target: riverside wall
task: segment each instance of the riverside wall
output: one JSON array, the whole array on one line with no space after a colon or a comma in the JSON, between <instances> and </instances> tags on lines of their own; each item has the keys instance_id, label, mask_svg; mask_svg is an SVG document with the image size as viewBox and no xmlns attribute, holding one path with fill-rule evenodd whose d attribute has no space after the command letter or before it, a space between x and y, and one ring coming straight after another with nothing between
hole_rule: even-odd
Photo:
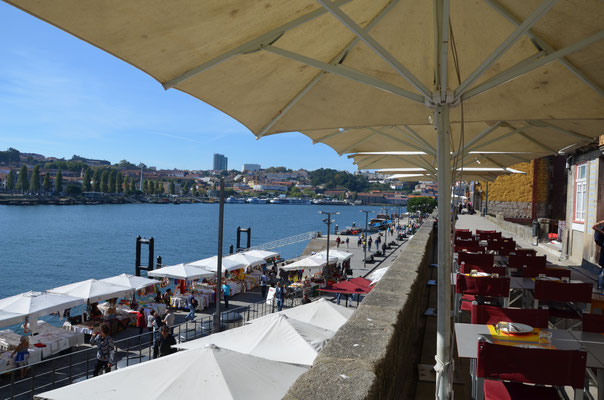
<instances>
[{"instance_id":1,"label":"riverside wall","mask_svg":"<svg viewBox=\"0 0 604 400\"><path fill-rule=\"evenodd\" d=\"M326 399L368 400L379 399L414 398L417 379L417 365L420 359L425 326L423 314L427 306L427 281L432 260L434 237L433 219L429 217L373 290L367 295L349 321L341 328L318 355L311 369L302 375L290 389L284 399L291 400Z\"/></svg>"}]
</instances>

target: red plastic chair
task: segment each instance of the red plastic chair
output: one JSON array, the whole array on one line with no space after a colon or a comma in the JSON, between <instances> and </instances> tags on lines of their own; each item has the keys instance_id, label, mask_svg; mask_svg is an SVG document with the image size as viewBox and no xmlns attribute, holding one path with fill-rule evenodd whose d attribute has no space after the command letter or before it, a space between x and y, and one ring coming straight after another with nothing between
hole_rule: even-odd
<instances>
[{"instance_id":1,"label":"red plastic chair","mask_svg":"<svg viewBox=\"0 0 604 400\"><path fill-rule=\"evenodd\" d=\"M512 254L522 256L535 256L537 255L535 250L533 249L515 249L512 253Z\"/></svg>"},{"instance_id":2,"label":"red plastic chair","mask_svg":"<svg viewBox=\"0 0 604 400\"><path fill-rule=\"evenodd\" d=\"M464 263L469 264L480 266L488 267L494 265L494 254L471 253L467 252L462 252L458 254L458 258L457 260L458 264Z\"/></svg>"},{"instance_id":3,"label":"red plastic chair","mask_svg":"<svg viewBox=\"0 0 604 400\"><path fill-rule=\"evenodd\" d=\"M510 268L515 268L520 269L524 266L531 269L545 269L546 263L546 256L535 256L521 255L509 254L509 262L508 264Z\"/></svg>"},{"instance_id":4,"label":"red plastic chair","mask_svg":"<svg viewBox=\"0 0 604 400\"><path fill-rule=\"evenodd\" d=\"M579 305L575 306L576 303L582 303L587 304L587 312L592 300L593 285L590 283L570 283L559 281L552 281L536 279L534 292L535 308L537 308L544 303L550 308L550 316L559 318L574 319L582 319L582 313ZM560 308L560 303L569 303L568 307Z\"/></svg>"},{"instance_id":5,"label":"red plastic chair","mask_svg":"<svg viewBox=\"0 0 604 400\"><path fill-rule=\"evenodd\" d=\"M479 241L472 238L467 239L463 238L456 237L455 240L455 245L466 246L479 246Z\"/></svg>"},{"instance_id":6,"label":"red plastic chair","mask_svg":"<svg viewBox=\"0 0 604 400\"><path fill-rule=\"evenodd\" d=\"M582 326L582 330L585 332L589 332L604 333L604 315L601 315L585 313L584 312L582 320L583 325Z\"/></svg>"},{"instance_id":7,"label":"red plastic chair","mask_svg":"<svg viewBox=\"0 0 604 400\"><path fill-rule=\"evenodd\" d=\"M456 229L455 232L455 238L461 238L470 239L473 237L472 232L471 232L468 230L467 229L463 230Z\"/></svg>"},{"instance_id":8,"label":"red plastic chair","mask_svg":"<svg viewBox=\"0 0 604 400\"><path fill-rule=\"evenodd\" d=\"M495 344L487 342L483 337L478 342L476 377L484 378L484 400L521 399L559 399L558 390L554 387L523 385L527 383L540 385L565 386L570 386L575 390L574 399L582 399L585 380L585 374L587 355L585 351L575 350L536 349Z\"/></svg>"},{"instance_id":9,"label":"red plastic chair","mask_svg":"<svg viewBox=\"0 0 604 400\"><path fill-rule=\"evenodd\" d=\"M489 241L490 240L499 239L502 237L501 232L480 232L482 233L477 233L477 237L478 236L480 240L485 240Z\"/></svg>"},{"instance_id":10,"label":"red plastic chair","mask_svg":"<svg viewBox=\"0 0 604 400\"><path fill-rule=\"evenodd\" d=\"M495 273L499 274L501 276L506 276L506 267L500 267L492 265L491 266L485 265L473 265L465 262L460 265L460 273L464 274L468 274L475 270L479 272L483 272L492 274Z\"/></svg>"},{"instance_id":11,"label":"red plastic chair","mask_svg":"<svg viewBox=\"0 0 604 400\"><path fill-rule=\"evenodd\" d=\"M463 252L484 253L484 247L478 246L454 245L454 252L459 253Z\"/></svg>"},{"instance_id":12,"label":"red plastic chair","mask_svg":"<svg viewBox=\"0 0 604 400\"><path fill-rule=\"evenodd\" d=\"M473 277L457 273L456 279L456 304L459 304L456 310L468 311L471 310L471 302L476 300L476 296L491 298L503 297L506 303L509 297L510 283L510 278L506 277Z\"/></svg>"},{"instance_id":13,"label":"red plastic chair","mask_svg":"<svg viewBox=\"0 0 604 400\"><path fill-rule=\"evenodd\" d=\"M500 255L507 255L511 252L515 250L515 243L513 242L495 241L491 241L487 243L487 250L490 251L494 251L498 253Z\"/></svg>"},{"instance_id":14,"label":"red plastic chair","mask_svg":"<svg viewBox=\"0 0 604 400\"><path fill-rule=\"evenodd\" d=\"M509 308L504 308L486 305L480 305L473 301L471 308L471 324L483 324L494 325L501 321L523 323L536 328L548 328L549 312L547 309L531 309Z\"/></svg>"},{"instance_id":15,"label":"red plastic chair","mask_svg":"<svg viewBox=\"0 0 604 400\"><path fill-rule=\"evenodd\" d=\"M476 233L477 234L482 234L484 233L486 234L499 233L495 230L478 230L477 228Z\"/></svg>"}]
</instances>

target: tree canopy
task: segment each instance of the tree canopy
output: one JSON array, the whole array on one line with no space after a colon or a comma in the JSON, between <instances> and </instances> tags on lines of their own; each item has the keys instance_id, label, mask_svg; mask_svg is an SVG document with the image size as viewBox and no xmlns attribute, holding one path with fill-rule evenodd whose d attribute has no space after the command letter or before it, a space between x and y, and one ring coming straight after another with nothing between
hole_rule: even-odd
<instances>
[{"instance_id":1,"label":"tree canopy","mask_svg":"<svg viewBox=\"0 0 604 400\"><path fill-rule=\"evenodd\" d=\"M428 197L413 197L408 199L407 206L408 211L411 212L421 211L425 213L430 213L436 208L437 202L434 198Z\"/></svg>"}]
</instances>

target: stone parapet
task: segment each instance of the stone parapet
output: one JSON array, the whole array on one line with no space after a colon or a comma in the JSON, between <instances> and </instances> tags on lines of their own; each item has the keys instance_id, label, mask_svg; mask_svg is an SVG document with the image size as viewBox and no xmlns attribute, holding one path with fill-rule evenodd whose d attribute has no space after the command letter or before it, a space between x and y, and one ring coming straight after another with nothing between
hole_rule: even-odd
<instances>
[{"instance_id":1,"label":"stone parapet","mask_svg":"<svg viewBox=\"0 0 604 400\"><path fill-rule=\"evenodd\" d=\"M502 218L498 217L494 217L487 215L486 219L502 228L502 229L520 237L528 241L532 241L532 227L519 224L507 221Z\"/></svg>"},{"instance_id":2,"label":"stone parapet","mask_svg":"<svg viewBox=\"0 0 604 400\"><path fill-rule=\"evenodd\" d=\"M499 201L493 201L489 200L488 205L488 213L497 215L502 214L506 218L517 218L530 219L532 216L532 202Z\"/></svg>"},{"instance_id":3,"label":"stone parapet","mask_svg":"<svg viewBox=\"0 0 604 400\"><path fill-rule=\"evenodd\" d=\"M421 355L421 346L425 326L423 316L427 303L427 281L429 274L429 265L432 260L434 237L433 219L429 218L418 231L373 290L367 295L351 318L335 335L317 357L311 369L301 376L290 389L284 399L291 400L326 399L374 399L413 398L417 380L417 364Z\"/></svg>"}]
</instances>

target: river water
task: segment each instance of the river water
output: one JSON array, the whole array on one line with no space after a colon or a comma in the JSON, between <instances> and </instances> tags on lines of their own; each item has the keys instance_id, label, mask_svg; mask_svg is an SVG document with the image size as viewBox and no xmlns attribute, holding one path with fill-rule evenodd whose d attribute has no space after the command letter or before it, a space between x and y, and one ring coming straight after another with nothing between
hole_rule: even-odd
<instances>
[{"instance_id":1,"label":"river water","mask_svg":"<svg viewBox=\"0 0 604 400\"><path fill-rule=\"evenodd\" d=\"M125 273L134 274L136 236L155 238L155 256L162 255L163 263L169 265L206 258L217 254L218 204L186 204L176 205L128 204L124 205L64 206L0 206L0 298L32 290L42 291L62 285L91 278L103 278ZM310 231L326 232L326 226L322 221L326 216L317 214L320 210L339 211L340 215L332 216L341 229L356 222L357 226L364 226L366 216L359 210L366 209L380 211L380 207L290 205L277 205L225 204L224 253L228 253L229 244L236 245L236 227L252 227L252 246ZM298 256L308 243L304 242L276 249L286 258ZM147 265L147 246L142 246L142 264ZM242 234L242 245L245 245L245 234Z\"/></svg>"}]
</instances>

